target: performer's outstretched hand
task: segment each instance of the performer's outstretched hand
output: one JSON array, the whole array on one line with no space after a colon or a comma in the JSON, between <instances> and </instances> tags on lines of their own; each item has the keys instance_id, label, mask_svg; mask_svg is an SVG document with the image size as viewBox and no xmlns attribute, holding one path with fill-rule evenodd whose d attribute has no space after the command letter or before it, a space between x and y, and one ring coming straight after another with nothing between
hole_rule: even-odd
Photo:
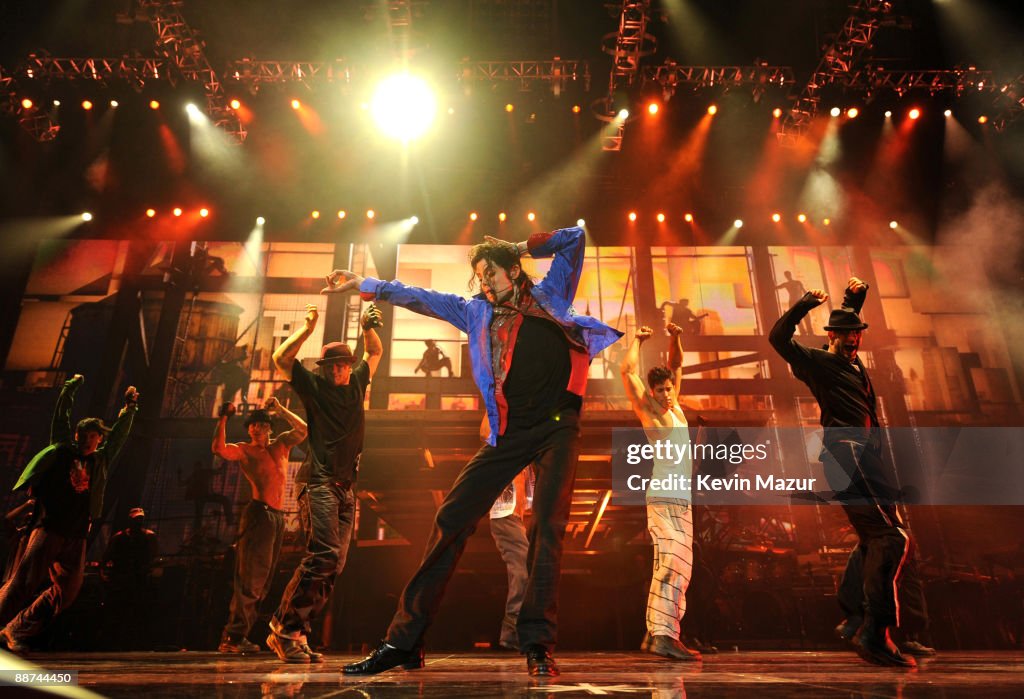
<instances>
[{"instance_id":1,"label":"performer's outstretched hand","mask_svg":"<svg viewBox=\"0 0 1024 699\"><path fill-rule=\"evenodd\" d=\"M817 300L817 304L820 305L828 300L829 296L824 290L820 289L813 289L807 292Z\"/></svg>"},{"instance_id":2,"label":"performer's outstretched hand","mask_svg":"<svg viewBox=\"0 0 1024 699\"><path fill-rule=\"evenodd\" d=\"M364 279L363 277L348 270L335 270L326 277L326 286L321 291L322 294L336 293L346 293L351 291L358 290Z\"/></svg>"},{"instance_id":3,"label":"performer's outstretched hand","mask_svg":"<svg viewBox=\"0 0 1024 699\"><path fill-rule=\"evenodd\" d=\"M854 293L858 293L863 290L867 289L868 286L866 282L856 277L851 277L848 283L848 289Z\"/></svg>"},{"instance_id":4,"label":"performer's outstretched hand","mask_svg":"<svg viewBox=\"0 0 1024 699\"><path fill-rule=\"evenodd\" d=\"M652 328L648 326L640 326L636 331L635 338L641 343L649 339L653 336L654 332Z\"/></svg>"}]
</instances>

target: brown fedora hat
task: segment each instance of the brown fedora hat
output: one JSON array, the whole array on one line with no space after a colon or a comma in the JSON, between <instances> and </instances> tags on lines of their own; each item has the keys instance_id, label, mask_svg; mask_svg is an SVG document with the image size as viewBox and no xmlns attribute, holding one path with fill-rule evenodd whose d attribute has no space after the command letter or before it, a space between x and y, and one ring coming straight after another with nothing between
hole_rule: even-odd
<instances>
[{"instance_id":1,"label":"brown fedora hat","mask_svg":"<svg viewBox=\"0 0 1024 699\"><path fill-rule=\"evenodd\" d=\"M332 342L323 346L320 359L315 364L322 365L338 362L343 362L353 364L357 361L350 348L346 343L338 342Z\"/></svg>"}]
</instances>

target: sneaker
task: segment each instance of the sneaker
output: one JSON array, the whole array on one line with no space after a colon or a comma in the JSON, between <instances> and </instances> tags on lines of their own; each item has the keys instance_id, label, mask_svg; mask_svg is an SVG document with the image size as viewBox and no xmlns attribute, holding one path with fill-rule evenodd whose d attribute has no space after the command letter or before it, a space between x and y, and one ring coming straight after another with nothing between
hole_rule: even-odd
<instances>
[{"instance_id":1,"label":"sneaker","mask_svg":"<svg viewBox=\"0 0 1024 699\"><path fill-rule=\"evenodd\" d=\"M311 662L311 656L302 649L304 645L296 641L280 636L275 633L271 633L266 640L267 645L277 656L281 662L299 664L307 664Z\"/></svg>"}]
</instances>

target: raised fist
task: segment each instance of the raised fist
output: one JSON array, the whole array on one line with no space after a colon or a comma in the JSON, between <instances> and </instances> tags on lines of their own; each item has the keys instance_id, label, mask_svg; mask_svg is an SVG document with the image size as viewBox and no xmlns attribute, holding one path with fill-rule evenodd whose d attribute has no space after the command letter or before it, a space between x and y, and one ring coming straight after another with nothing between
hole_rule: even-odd
<instances>
[{"instance_id":1,"label":"raised fist","mask_svg":"<svg viewBox=\"0 0 1024 699\"><path fill-rule=\"evenodd\" d=\"M666 330L669 335L673 337L682 334L683 330L682 327L674 323L668 323L666 326Z\"/></svg>"},{"instance_id":2,"label":"raised fist","mask_svg":"<svg viewBox=\"0 0 1024 699\"><path fill-rule=\"evenodd\" d=\"M635 336L638 341L642 343L653 336L654 332L652 328L648 326L642 326L637 328Z\"/></svg>"},{"instance_id":3,"label":"raised fist","mask_svg":"<svg viewBox=\"0 0 1024 699\"><path fill-rule=\"evenodd\" d=\"M84 376L80 374L74 374L71 378L66 381L70 385L79 385L84 383Z\"/></svg>"},{"instance_id":4,"label":"raised fist","mask_svg":"<svg viewBox=\"0 0 1024 699\"><path fill-rule=\"evenodd\" d=\"M136 404L139 399L139 393L135 386L129 386L126 390L124 397L125 403L128 405Z\"/></svg>"},{"instance_id":5,"label":"raised fist","mask_svg":"<svg viewBox=\"0 0 1024 699\"><path fill-rule=\"evenodd\" d=\"M264 408L267 411L271 413L275 412L280 408L280 404L276 397L272 396L265 401Z\"/></svg>"},{"instance_id":6,"label":"raised fist","mask_svg":"<svg viewBox=\"0 0 1024 699\"><path fill-rule=\"evenodd\" d=\"M383 327L382 314L381 310L375 305L371 303L364 312L361 318L361 325L364 331L376 328Z\"/></svg>"},{"instance_id":7,"label":"raised fist","mask_svg":"<svg viewBox=\"0 0 1024 699\"><path fill-rule=\"evenodd\" d=\"M218 417L228 417L233 416L236 412L236 408L234 404L230 402L225 402L219 407Z\"/></svg>"},{"instance_id":8,"label":"raised fist","mask_svg":"<svg viewBox=\"0 0 1024 699\"><path fill-rule=\"evenodd\" d=\"M860 279L856 277L851 277L848 283L848 288L852 293L857 293L868 288L867 283Z\"/></svg>"},{"instance_id":9,"label":"raised fist","mask_svg":"<svg viewBox=\"0 0 1024 699\"><path fill-rule=\"evenodd\" d=\"M813 289L806 293L810 295L816 300L818 305L823 303L828 300L829 296L824 290L820 289Z\"/></svg>"}]
</instances>

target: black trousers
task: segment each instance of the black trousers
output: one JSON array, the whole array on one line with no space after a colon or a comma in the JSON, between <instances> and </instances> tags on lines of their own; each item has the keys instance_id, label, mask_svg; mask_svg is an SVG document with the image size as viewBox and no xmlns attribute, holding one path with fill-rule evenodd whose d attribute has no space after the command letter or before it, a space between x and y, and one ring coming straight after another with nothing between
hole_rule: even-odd
<instances>
[{"instance_id":1,"label":"black trousers","mask_svg":"<svg viewBox=\"0 0 1024 699\"><path fill-rule=\"evenodd\" d=\"M568 520L579 450L579 415L574 409L529 428L509 427L494 447L485 444L462 470L438 510L422 562L402 592L397 611L387 632L387 640L391 645L408 650L419 646L439 607L446 587L469 538L501 492L523 468L533 462L537 472L527 558L528 579L517 623L518 641L522 650L531 645L554 646L557 638L557 607L563 538Z\"/></svg>"},{"instance_id":2,"label":"black trousers","mask_svg":"<svg viewBox=\"0 0 1024 699\"><path fill-rule=\"evenodd\" d=\"M283 540L284 520L283 513L258 500L251 500L243 511L240 522L240 530L236 544L236 555L233 596L231 600L228 620L222 634L234 642L248 635L256 620L259 602L266 596L272 583Z\"/></svg>"},{"instance_id":3,"label":"black trousers","mask_svg":"<svg viewBox=\"0 0 1024 699\"><path fill-rule=\"evenodd\" d=\"M860 541L850 556L839 590L840 605L847 614L861 613L881 626L897 626L901 623L898 591L909 561L912 567L913 542L909 528L905 523L894 499L897 492L894 472L883 462L880 445L844 438L829 442L822 455L826 475Z\"/></svg>"},{"instance_id":4,"label":"black trousers","mask_svg":"<svg viewBox=\"0 0 1024 699\"><path fill-rule=\"evenodd\" d=\"M929 617L922 582L917 565L916 548L914 546L906 559L898 582L897 597L899 616L899 625L904 632L912 634L928 631ZM853 616L864 617L863 566L867 551L863 545L858 545L851 553L837 595L840 606L847 617Z\"/></svg>"},{"instance_id":5,"label":"black trousers","mask_svg":"<svg viewBox=\"0 0 1024 699\"><path fill-rule=\"evenodd\" d=\"M344 567L352 535L355 505L355 496L348 484L328 483L305 486L298 499L300 519L306 538L306 552L283 594L281 602L270 623L272 632L293 640L305 642L311 629L310 622L319 615L329 598L337 575Z\"/></svg>"}]
</instances>

